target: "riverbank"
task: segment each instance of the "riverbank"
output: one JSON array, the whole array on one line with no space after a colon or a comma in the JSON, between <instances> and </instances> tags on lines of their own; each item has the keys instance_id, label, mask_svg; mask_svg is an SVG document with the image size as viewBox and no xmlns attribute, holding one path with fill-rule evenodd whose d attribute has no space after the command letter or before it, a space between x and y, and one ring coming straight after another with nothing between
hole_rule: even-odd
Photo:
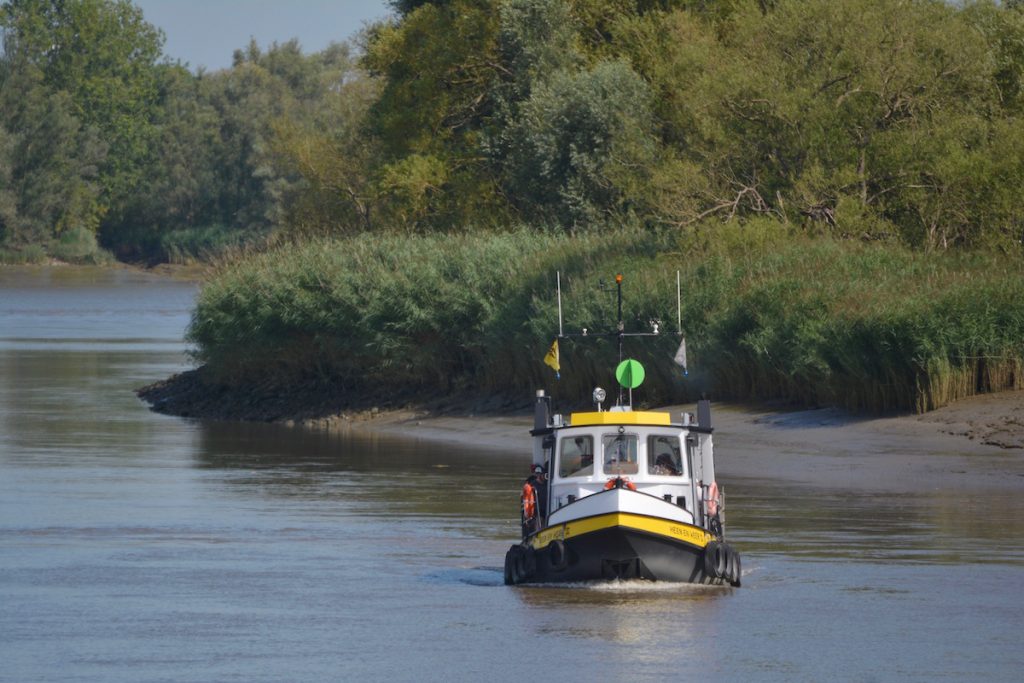
<instances>
[{"instance_id":1,"label":"riverbank","mask_svg":"<svg viewBox=\"0 0 1024 683\"><path fill-rule=\"evenodd\" d=\"M152 264L115 261L98 264L89 264L73 263L53 258L48 259L38 263L8 263L0 262L0 269L10 272L23 271L42 271L52 269L83 272L128 271L163 277L174 280L201 283L212 275L212 265L204 263L177 264L167 263Z\"/></svg>"},{"instance_id":2,"label":"riverbank","mask_svg":"<svg viewBox=\"0 0 1024 683\"><path fill-rule=\"evenodd\" d=\"M713 406L719 473L724 481L737 483L745 479L785 480L796 486L810 486L876 493L907 495L954 488L971 491L1024 491L1024 392L1007 392L967 399L927 414L863 419L837 409L786 410L726 403ZM481 416L394 411L371 418L322 423L319 428L366 430L421 439L529 452L529 432L532 418L526 414ZM696 412L694 405L664 407L659 410Z\"/></svg>"},{"instance_id":3,"label":"riverbank","mask_svg":"<svg viewBox=\"0 0 1024 683\"><path fill-rule=\"evenodd\" d=\"M765 405L715 404L713 416L718 446L720 474L724 481L738 482L744 479L782 479L796 486L806 485L876 493L909 494L946 489L1014 491L1024 489L1024 392L1014 391L972 397L922 415L864 418L839 409L791 410ZM157 411L190 417L277 422L291 426L329 432L363 431L441 443L475 446L487 451L529 452L532 421L529 403L501 397L448 396L415 401L413 396L383 395L354 404L342 395L311 384L273 395L253 387L239 394L208 384L199 369L147 387L137 393ZM693 405L675 405L658 410L695 412Z\"/></svg>"}]
</instances>

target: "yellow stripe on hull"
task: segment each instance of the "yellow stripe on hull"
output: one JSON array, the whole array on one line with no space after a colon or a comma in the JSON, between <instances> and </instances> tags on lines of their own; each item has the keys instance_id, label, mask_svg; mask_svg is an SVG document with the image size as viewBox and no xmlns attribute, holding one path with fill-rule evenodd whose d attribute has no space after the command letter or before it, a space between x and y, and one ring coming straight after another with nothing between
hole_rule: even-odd
<instances>
[{"instance_id":1,"label":"yellow stripe on hull","mask_svg":"<svg viewBox=\"0 0 1024 683\"><path fill-rule=\"evenodd\" d=\"M676 521L627 513L617 512L571 521L540 531L529 540L529 545L538 550L544 548L554 540L559 539L563 540L614 527L622 527L662 536L703 549L714 538L711 534L700 527Z\"/></svg>"}]
</instances>

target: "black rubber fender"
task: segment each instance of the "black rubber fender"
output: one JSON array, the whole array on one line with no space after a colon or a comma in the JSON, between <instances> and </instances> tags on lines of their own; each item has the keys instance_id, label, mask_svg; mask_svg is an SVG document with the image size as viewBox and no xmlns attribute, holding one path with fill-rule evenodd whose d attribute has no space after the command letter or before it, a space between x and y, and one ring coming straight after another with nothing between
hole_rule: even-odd
<instances>
[{"instance_id":1,"label":"black rubber fender","mask_svg":"<svg viewBox=\"0 0 1024 683\"><path fill-rule=\"evenodd\" d=\"M512 545L506 553L504 564L504 581L505 585L514 585L518 582L515 567L515 551L518 546Z\"/></svg>"},{"instance_id":2,"label":"black rubber fender","mask_svg":"<svg viewBox=\"0 0 1024 683\"><path fill-rule=\"evenodd\" d=\"M736 580L737 564L738 553L728 544L723 544L723 546L725 553L726 566L722 576L729 584L734 584Z\"/></svg>"},{"instance_id":3,"label":"black rubber fender","mask_svg":"<svg viewBox=\"0 0 1024 683\"><path fill-rule=\"evenodd\" d=\"M718 562L719 544L715 541L710 541L704 548L703 564L705 577L713 580L719 577L717 570Z\"/></svg>"},{"instance_id":4,"label":"black rubber fender","mask_svg":"<svg viewBox=\"0 0 1024 683\"><path fill-rule=\"evenodd\" d=\"M549 544L547 552L549 563L554 571L563 571L568 565L568 558L564 542L560 539L556 539Z\"/></svg>"},{"instance_id":5,"label":"black rubber fender","mask_svg":"<svg viewBox=\"0 0 1024 683\"><path fill-rule=\"evenodd\" d=\"M734 568L735 566L734 574L734 578L730 580L731 585L735 587L741 587L742 569L740 552L734 551Z\"/></svg>"},{"instance_id":6,"label":"black rubber fender","mask_svg":"<svg viewBox=\"0 0 1024 683\"><path fill-rule=\"evenodd\" d=\"M716 576L721 579L725 579L727 574L729 553L729 545L722 543L718 545L716 552Z\"/></svg>"},{"instance_id":7,"label":"black rubber fender","mask_svg":"<svg viewBox=\"0 0 1024 683\"><path fill-rule=\"evenodd\" d=\"M516 546L513 553L514 561L514 567L516 578L516 584L526 580L534 574L536 569L536 558L532 548L521 546Z\"/></svg>"}]
</instances>

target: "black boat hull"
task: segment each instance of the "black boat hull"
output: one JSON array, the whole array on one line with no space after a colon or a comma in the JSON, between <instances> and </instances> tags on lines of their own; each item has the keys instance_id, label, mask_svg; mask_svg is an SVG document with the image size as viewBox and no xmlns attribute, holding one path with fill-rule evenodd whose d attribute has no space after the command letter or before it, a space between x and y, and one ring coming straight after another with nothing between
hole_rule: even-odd
<instances>
[{"instance_id":1,"label":"black boat hull","mask_svg":"<svg viewBox=\"0 0 1024 683\"><path fill-rule=\"evenodd\" d=\"M569 538L549 540L541 545L532 539L510 548L506 555L505 580L507 584L530 583L568 583L607 580L640 580L740 585L739 554L728 545L711 541L702 546L627 526L611 526Z\"/></svg>"}]
</instances>

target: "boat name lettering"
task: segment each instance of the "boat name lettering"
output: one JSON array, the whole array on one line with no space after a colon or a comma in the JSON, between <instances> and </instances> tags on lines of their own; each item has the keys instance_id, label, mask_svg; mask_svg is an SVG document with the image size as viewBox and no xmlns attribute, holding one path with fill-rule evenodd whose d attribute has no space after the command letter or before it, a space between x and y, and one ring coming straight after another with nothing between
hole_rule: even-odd
<instances>
[{"instance_id":1,"label":"boat name lettering","mask_svg":"<svg viewBox=\"0 0 1024 683\"><path fill-rule=\"evenodd\" d=\"M700 530L676 526L671 526L669 529L670 533L676 536L689 540L698 544L702 544L706 543L707 534Z\"/></svg>"},{"instance_id":2,"label":"boat name lettering","mask_svg":"<svg viewBox=\"0 0 1024 683\"><path fill-rule=\"evenodd\" d=\"M548 545L552 541L558 539L564 539L565 535L565 525L561 525L557 527L550 528L540 533L535 537L533 545L537 548Z\"/></svg>"}]
</instances>

